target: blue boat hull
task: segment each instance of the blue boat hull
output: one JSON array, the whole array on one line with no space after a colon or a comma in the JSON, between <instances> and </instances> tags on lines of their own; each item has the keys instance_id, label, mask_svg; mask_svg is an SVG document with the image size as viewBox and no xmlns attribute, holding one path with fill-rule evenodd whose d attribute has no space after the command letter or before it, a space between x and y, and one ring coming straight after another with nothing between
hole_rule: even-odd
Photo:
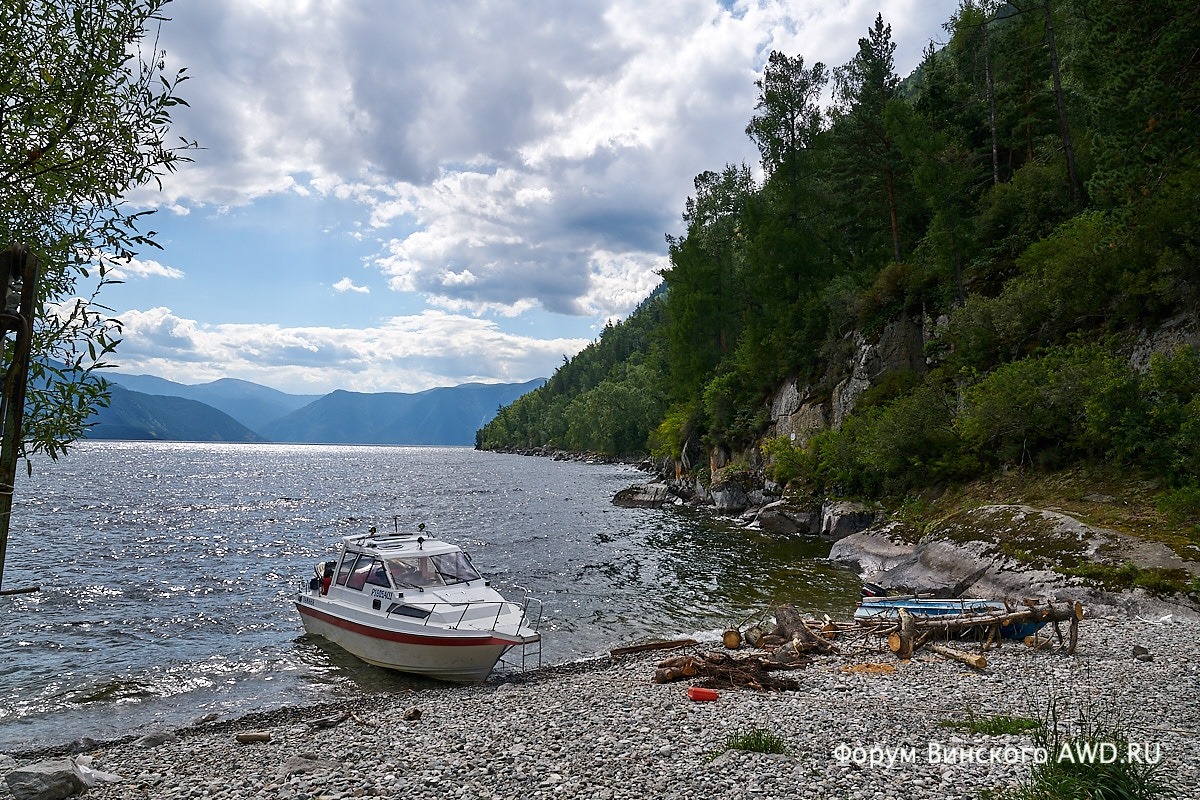
<instances>
[{"instance_id":1,"label":"blue boat hull","mask_svg":"<svg viewBox=\"0 0 1200 800\"><path fill-rule=\"evenodd\" d=\"M946 599L903 597L864 597L855 610L854 619L861 621L897 619L902 608L917 617L966 617L1002 614L1009 610L1003 602L978 599ZM1000 636L1010 639L1022 639L1037 632L1046 623L1040 622L1016 622L1000 626Z\"/></svg>"}]
</instances>

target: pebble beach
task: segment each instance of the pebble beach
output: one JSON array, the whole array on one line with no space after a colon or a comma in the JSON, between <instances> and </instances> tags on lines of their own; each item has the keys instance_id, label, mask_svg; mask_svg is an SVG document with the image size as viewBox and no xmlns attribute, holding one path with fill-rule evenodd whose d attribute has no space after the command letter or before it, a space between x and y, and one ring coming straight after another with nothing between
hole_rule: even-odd
<instances>
[{"instance_id":1,"label":"pebble beach","mask_svg":"<svg viewBox=\"0 0 1200 800\"><path fill-rule=\"evenodd\" d=\"M178 730L161 738L98 744L82 756L91 769L121 780L99 782L85 794L89 800L236 798L299 800L371 797L458 798L757 798L844 798L858 800L905 798L976 798L1021 785L1035 765L1039 750L1030 734L972 734L957 723L998 714L1046 719L1053 706L1061 725L1083 720L1124 733L1121 756L1156 761L1156 775L1179 797L1195 797L1200 781L1200 725L1194 710L1200 690L1200 622L1164 619L1086 619L1075 655L1032 650L1012 641L987 652L988 667L982 672L922 650L909 662L898 662L885 648L861 644L787 674L803 685L799 691L721 690L715 702L690 701L686 683L654 684L651 679L657 662L680 651L653 652L550 667L482 685L409 691L312 708L292 708ZM775 755L728 748L731 736L757 729L780 736L788 752ZM238 743L237 735L269 733L269 741ZM338 724L319 728L314 720L340 718ZM17 754L17 764L49 756ZM1135 658L1135 644L1149 652Z\"/></svg>"}]
</instances>

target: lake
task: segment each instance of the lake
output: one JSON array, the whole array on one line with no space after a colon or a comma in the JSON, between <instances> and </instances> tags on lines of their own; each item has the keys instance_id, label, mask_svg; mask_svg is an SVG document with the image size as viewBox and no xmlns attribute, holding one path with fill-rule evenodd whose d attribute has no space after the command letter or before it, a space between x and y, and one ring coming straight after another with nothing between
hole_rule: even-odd
<instances>
[{"instance_id":1,"label":"lake","mask_svg":"<svg viewBox=\"0 0 1200 800\"><path fill-rule=\"evenodd\" d=\"M31 478L19 471L3 588L41 585L41 592L0 598L0 694L9 700L0 710L0 752L13 752L88 736L98 740L149 730L182 726L209 712L226 716L434 683L371 667L321 640L307 640L291 602L297 587L311 576L314 564L333 556L339 538L375 526L381 530L425 524L429 535L462 544L483 574L510 600L532 595L544 601L542 660L557 663L603 655L609 648L653 637L710 636L778 602L847 617L859 592L856 575L827 563L828 544L746 530L696 509L624 509L610 504L614 492L647 477L630 467L477 452L466 448L121 442L81 442L59 461L36 460Z\"/></svg>"}]
</instances>

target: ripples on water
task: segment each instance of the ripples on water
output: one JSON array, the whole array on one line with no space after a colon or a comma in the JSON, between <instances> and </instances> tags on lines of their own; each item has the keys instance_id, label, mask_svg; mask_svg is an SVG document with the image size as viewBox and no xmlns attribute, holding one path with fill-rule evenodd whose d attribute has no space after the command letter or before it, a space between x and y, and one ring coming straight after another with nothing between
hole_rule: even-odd
<instances>
[{"instance_id":1,"label":"ripples on water","mask_svg":"<svg viewBox=\"0 0 1200 800\"><path fill-rule=\"evenodd\" d=\"M305 637L290 598L317 562L332 556L338 538L374 526L389 530L395 514L404 528L424 521L432 535L458 542L507 598L536 595L545 602L543 659L551 663L591 656L639 639L718 630L773 602L790 602L812 610L847 614L858 589L854 576L823 561L828 546L737 529L690 510L620 509L609 502L615 491L646 477L627 467L480 453L464 448L430 448L84 442L58 463L37 462L32 478L19 477L3 587L42 586L40 593L0 598L0 723L0 751L185 724L206 713L232 714L430 683L366 665L335 647Z\"/></svg>"}]
</instances>

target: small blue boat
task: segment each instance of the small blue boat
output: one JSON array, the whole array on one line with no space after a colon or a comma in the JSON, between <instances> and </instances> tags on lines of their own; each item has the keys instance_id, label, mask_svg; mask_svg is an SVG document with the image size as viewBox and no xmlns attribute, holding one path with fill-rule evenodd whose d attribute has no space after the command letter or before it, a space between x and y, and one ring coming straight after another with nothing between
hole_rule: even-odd
<instances>
[{"instance_id":1,"label":"small blue boat","mask_svg":"<svg viewBox=\"0 0 1200 800\"><path fill-rule=\"evenodd\" d=\"M904 609L916 617L956 617L984 628L989 624L989 619L1007 614L1010 610L1003 602L983 599L937 598L924 598L912 596L864 596L858 604L854 613L855 621L867 622L899 619L899 610ZM1037 632L1046 623L1034 621L1017 621L1001 624L1000 636L1010 639L1022 639Z\"/></svg>"}]
</instances>

